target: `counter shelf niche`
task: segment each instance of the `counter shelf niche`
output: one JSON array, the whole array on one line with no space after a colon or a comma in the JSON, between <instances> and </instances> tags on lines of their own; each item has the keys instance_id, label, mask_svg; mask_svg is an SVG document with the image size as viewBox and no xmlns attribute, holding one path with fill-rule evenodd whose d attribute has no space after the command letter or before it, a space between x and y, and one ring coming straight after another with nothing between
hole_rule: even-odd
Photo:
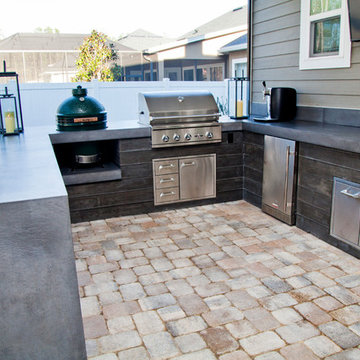
<instances>
[{"instance_id":1,"label":"counter shelf niche","mask_svg":"<svg viewBox=\"0 0 360 360\"><path fill-rule=\"evenodd\" d=\"M53 144L54 149L57 160L65 185L75 185L116 180L122 180L122 175L117 148L118 148L118 140L106 140L93 142ZM91 147L94 143L96 147L101 155L101 159L98 163L91 165L80 165L76 164L74 159L75 155L74 149L89 144Z\"/></svg>"}]
</instances>

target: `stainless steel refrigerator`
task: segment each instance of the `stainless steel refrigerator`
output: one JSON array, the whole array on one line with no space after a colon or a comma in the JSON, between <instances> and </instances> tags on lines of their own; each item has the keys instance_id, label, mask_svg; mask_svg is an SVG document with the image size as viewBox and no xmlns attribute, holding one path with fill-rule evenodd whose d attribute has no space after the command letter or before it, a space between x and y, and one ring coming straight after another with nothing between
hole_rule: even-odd
<instances>
[{"instance_id":1,"label":"stainless steel refrigerator","mask_svg":"<svg viewBox=\"0 0 360 360\"><path fill-rule=\"evenodd\" d=\"M264 155L263 178L262 203L262 210L267 213L290 225L295 224L295 204L297 160L296 153L297 153L295 141L265 135L264 140Z\"/></svg>"}]
</instances>

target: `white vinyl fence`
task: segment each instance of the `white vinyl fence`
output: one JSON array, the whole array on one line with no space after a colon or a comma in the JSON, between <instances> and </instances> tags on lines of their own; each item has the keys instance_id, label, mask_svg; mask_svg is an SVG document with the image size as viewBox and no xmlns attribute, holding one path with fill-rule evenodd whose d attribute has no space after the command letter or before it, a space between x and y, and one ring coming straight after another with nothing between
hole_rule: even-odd
<instances>
[{"instance_id":1,"label":"white vinyl fence","mask_svg":"<svg viewBox=\"0 0 360 360\"><path fill-rule=\"evenodd\" d=\"M20 85L21 100L24 124L24 128L30 126L55 125L57 109L62 101L72 96L71 90L79 85L88 89L88 95L93 97L102 103L107 112L108 121L121 121L138 119L138 92L157 91L193 90L196 89L209 90L214 96L215 100L226 106L227 102L227 80L218 82L184 82L168 81L167 79L163 81L153 82L103 82L95 81L83 83L25 83Z\"/></svg>"}]
</instances>

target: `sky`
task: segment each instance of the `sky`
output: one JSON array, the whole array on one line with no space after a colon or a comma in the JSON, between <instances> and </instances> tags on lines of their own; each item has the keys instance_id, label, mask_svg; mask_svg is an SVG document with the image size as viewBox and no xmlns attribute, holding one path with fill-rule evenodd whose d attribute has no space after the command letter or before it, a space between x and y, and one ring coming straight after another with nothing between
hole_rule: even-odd
<instances>
[{"instance_id":1,"label":"sky","mask_svg":"<svg viewBox=\"0 0 360 360\"><path fill-rule=\"evenodd\" d=\"M8 16L2 16L0 22L0 34L2 38L7 37L18 32L32 32L37 28L57 28L62 33L89 33L94 29L104 33L111 38L116 39L120 36L127 34L139 28L164 36L175 38L225 13L243 5L247 0L215 0L211 1L197 0L116 0L63 0L59 1L45 0L8 0L1 3L1 12Z\"/></svg>"}]
</instances>

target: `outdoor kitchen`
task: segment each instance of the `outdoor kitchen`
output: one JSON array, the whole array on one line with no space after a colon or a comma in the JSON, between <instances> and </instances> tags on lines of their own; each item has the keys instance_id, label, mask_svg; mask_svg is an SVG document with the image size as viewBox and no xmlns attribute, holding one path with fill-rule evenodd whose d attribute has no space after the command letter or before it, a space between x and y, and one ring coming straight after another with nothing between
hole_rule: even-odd
<instances>
[{"instance_id":1,"label":"outdoor kitchen","mask_svg":"<svg viewBox=\"0 0 360 360\"><path fill-rule=\"evenodd\" d=\"M67 88L50 125L29 126L19 113L12 118L1 115L0 154L1 311L0 358L6 360L87 360L165 359L182 360L247 360L316 359L343 360L360 358L360 122L359 91L353 84L359 73L360 35L351 27L351 68L316 67L309 59L299 59L301 0L267 2L256 0L249 3L249 76L236 77L217 85L226 95L227 114L223 113L216 87L207 89L204 85L173 88L165 81L159 88L139 90L128 102L137 117L121 120L83 83ZM20 92L14 81L0 101L0 106ZM353 25L360 13L354 1L349 0ZM330 14L342 18L342 4ZM116 91L111 89L112 100L115 104ZM323 61L326 56L319 56L314 60Z\"/></svg>"}]
</instances>

